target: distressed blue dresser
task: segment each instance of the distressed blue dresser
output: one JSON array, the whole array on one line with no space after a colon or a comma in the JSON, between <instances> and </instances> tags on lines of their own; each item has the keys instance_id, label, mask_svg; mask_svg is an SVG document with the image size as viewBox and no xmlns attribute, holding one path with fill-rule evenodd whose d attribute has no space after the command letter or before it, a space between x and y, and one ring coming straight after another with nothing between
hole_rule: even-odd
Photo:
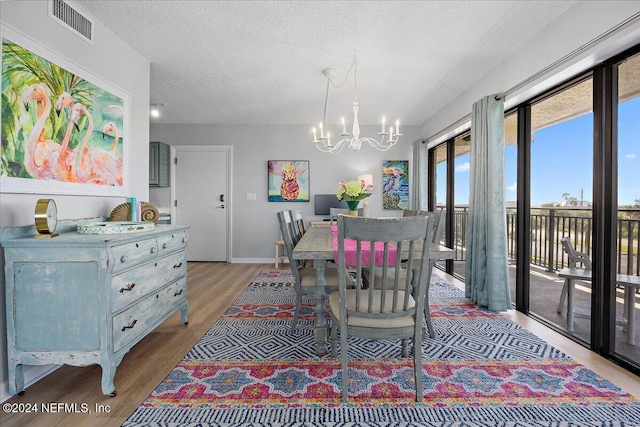
<instances>
[{"instance_id":1,"label":"distressed blue dresser","mask_svg":"<svg viewBox=\"0 0 640 427\"><path fill-rule=\"evenodd\" d=\"M102 393L115 396L114 378L117 367L131 348L176 311L181 310L181 321L187 325L187 267L185 251L187 240L187 227L164 225L158 225L154 231L127 234L89 235L77 234L75 225L65 221L59 236L54 238L35 238L35 227L23 227L2 230L0 242L4 248L5 266L9 388L13 395L24 390L23 365L65 364L79 366L99 363L102 369Z\"/></svg>"}]
</instances>

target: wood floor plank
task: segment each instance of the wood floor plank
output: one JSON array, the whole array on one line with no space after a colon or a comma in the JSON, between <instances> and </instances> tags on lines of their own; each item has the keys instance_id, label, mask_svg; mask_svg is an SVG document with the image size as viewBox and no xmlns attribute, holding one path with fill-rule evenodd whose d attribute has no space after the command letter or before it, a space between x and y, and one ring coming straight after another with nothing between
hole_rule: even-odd
<instances>
[{"instance_id":1,"label":"wood floor plank","mask_svg":"<svg viewBox=\"0 0 640 427\"><path fill-rule=\"evenodd\" d=\"M63 366L28 388L23 396L13 396L8 403L48 403L87 404L92 413L62 413L12 414L0 412L0 423L2 427L25 426L35 427L68 426L120 426L148 396L199 339L244 290L263 268L268 269L274 268L272 264L238 264L191 262L188 265L189 325L183 326L178 313L171 317L134 347L118 367L115 378L117 396L112 398L103 395L100 386L101 370L99 366L77 367ZM630 393L640 398L640 378L624 370L545 327L527 317L511 313L512 319ZM95 413L96 404L111 408L109 413ZM285 264L282 269L289 269Z\"/></svg>"}]
</instances>

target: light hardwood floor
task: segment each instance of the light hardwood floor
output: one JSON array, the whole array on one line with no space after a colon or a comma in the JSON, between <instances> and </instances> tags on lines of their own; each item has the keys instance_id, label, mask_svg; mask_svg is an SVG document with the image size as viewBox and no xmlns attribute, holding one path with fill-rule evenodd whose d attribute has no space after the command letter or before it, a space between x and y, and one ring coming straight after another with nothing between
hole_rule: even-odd
<instances>
[{"instance_id":1,"label":"light hardwood floor","mask_svg":"<svg viewBox=\"0 0 640 427\"><path fill-rule=\"evenodd\" d=\"M146 398L263 268L272 269L273 264L257 264L195 263L190 261L188 265L189 323L186 327L180 321L179 314L174 315L134 347L124 358L117 370L115 381L117 396L112 398L102 395L100 385L101 370L98 366L78 367L64 366L27 388L25 395L12 397L8 403L48 403L87 404L92 413L68 413L8 414L0 410L0 423L2 427L21 426L120 426ZM624 370L532 320L515 312L508 312L511 318L572 357L635 396L640 399L640 378ZM96 404L110 409L109 413L95 413ZM449 280L443 273L436 272ZM286 264L280 268L288 269Z\"/></svg>"}]
</instances>

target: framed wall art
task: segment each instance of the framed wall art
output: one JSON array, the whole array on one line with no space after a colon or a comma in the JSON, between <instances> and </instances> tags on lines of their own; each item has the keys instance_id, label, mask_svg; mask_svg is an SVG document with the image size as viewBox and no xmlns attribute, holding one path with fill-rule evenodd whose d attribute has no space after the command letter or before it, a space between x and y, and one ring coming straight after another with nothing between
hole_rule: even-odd
<instances>
[{"instance_id":1,"label":"framed wall art","mask_svg":"<svg viewBox=\"0 0 640 427\"><path fill-rule=\"evenodd\" d=\"M309 189L309 161L303 160L268 160L268 202L309 202L310 198Z\"/></svg>"},{"instance_id":2,"label":"framed wall art","mask_svg":"<svg viewBox=\"0 0 640 427\"><path fill-rule=\"evenodd\" d=\"M0 31L2 42L2 87L1 140L0 191L6 193L75 194L101 196L127 196L129 192L129 94L115 87L7 26L2 24Z\"/></svg>"},{"instance_id":3,"label":"framed wall art","mask_svg":"<svg viewBox=\"0 0 640 427\"><path fill-rule=\"evenodd\" d=\"M409 209L409 175L408 160L383 160L382 175L382 186L383 210L392 210Z\"/></svg>"}]
</instances>

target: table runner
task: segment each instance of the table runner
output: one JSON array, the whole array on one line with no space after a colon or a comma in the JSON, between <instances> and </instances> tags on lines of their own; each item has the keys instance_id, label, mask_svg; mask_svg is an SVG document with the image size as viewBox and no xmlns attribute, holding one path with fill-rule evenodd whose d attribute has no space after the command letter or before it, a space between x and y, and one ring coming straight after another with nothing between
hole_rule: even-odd
<instances>
[{"instance_id":1,"label":"table runner","mask_svg":"<svg viewBox=\"0 0 640 427\"><path fill-rule=\"evenodd\" d=\"M347 239L344 240L345 252L345 261L346 265L355 266L357 262L357 244L355 240ZM384 242L375 242L375 263L378 267L383 265L384 249ZM331 226L332 238L334 253L334 261L339 264L338 243L338 226ZM361 252L362 262L364 266L369 265L370 259L370 244L363 242ZM388 250L389 248L388 266L395 266L396 262L396 249L395 245L389 245Z\"/></svg>"}]
</instances>

